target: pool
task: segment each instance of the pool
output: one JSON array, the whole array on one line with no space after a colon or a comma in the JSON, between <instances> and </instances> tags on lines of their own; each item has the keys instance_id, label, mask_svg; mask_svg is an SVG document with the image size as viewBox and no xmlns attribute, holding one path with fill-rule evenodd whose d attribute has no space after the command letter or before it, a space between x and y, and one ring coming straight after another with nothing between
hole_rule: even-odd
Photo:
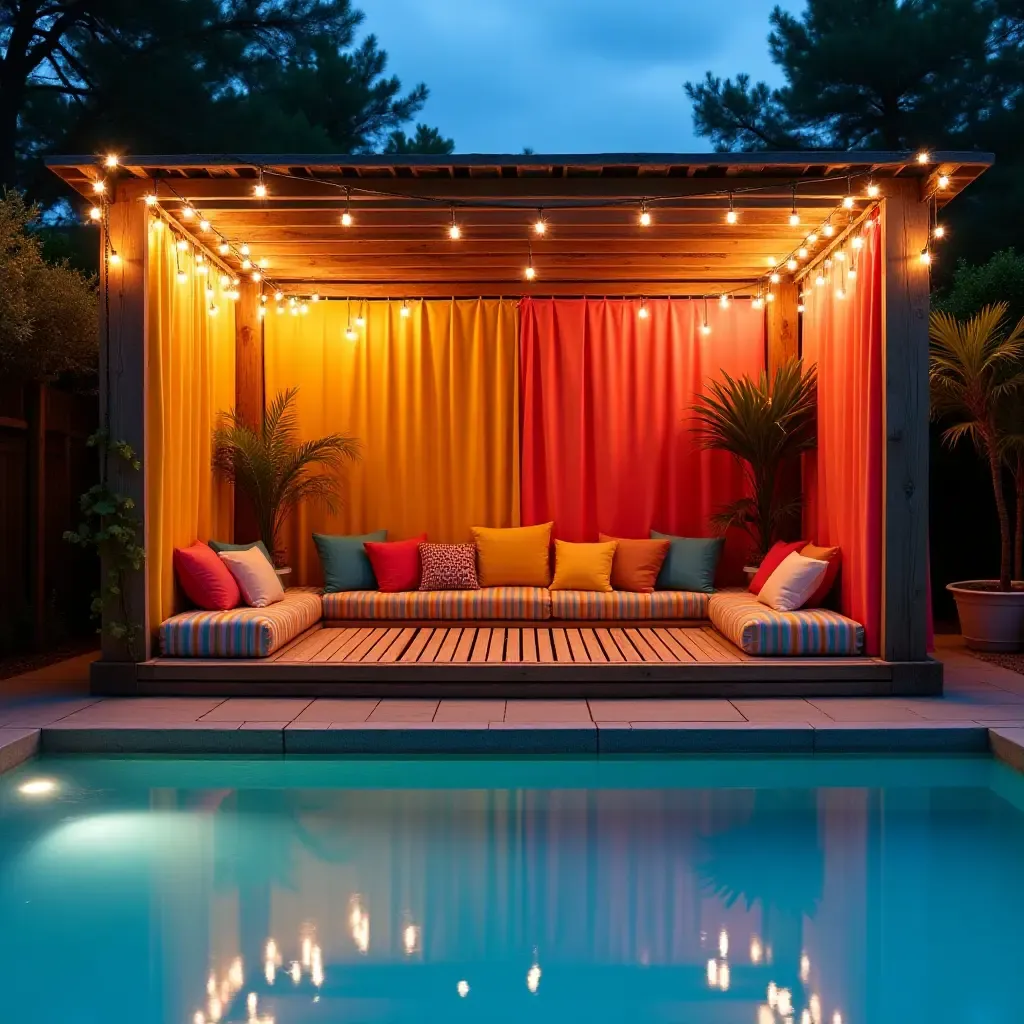
<instances>
[{"instance_id":1,"label":"pool","mask_svg":"<svg viewBox=\"0 0 1024 1024\"><path fill-rule=\"evenodd\" d=\"M976 1024L1020 1020L1024 917L1024 778L989 758L827 758L799 759L490 761L62 759L36 761L0 778L0 949L4 968L0 1020L39 1024L180 1024L274 1020L276 1024L467 1021L759 1024Z\"/></svg>"}]
</instances>

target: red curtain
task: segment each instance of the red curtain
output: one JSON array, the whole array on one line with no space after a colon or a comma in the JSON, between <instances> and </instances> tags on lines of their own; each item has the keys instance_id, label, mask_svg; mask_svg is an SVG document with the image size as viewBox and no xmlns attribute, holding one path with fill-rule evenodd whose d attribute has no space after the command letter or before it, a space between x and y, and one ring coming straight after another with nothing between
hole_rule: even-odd
<instances>
[{"instance_id":1,"label":"red curtain","mask_svg":"<svg viewBox=\"0 0 1024 1024\"><path fill-rule=\"evenodd\" d=\"M726 371L732 375L760 373L764 365L764 316L747 301L732 302L727 310L710 300L706 306L710 335L701 333L706 304L699 300L662 299L646 301L647 318L640 317L640 300L522 300L520 371L522 459L522 523L526 525L554 520L556 537L574 541L594 541L600 532L626 537L647 537L650 529L685 536L711 536L710 515L721 505L743 494L742 470L729 454L697 450L692 433L691 406L706 381ZM719 581L735 581L748 549L742 536L729 536Z\"/></svg>"},{"instance_id":2,"label":"red curtain","mask_svg":"<svg viewBox=\"0 0 1024 1024\"><path fill-rule=\"evenodd\" d=\"M847 245L847 260L833 260L824 285L817 287L811 275L804 281L807 289L802 341L804 362L818 367L818 448L804 459L805 529L808 539L819 544L840 546L842 553L840 610L865 626L867 655L879 654L881 602L883 430L882 277L881 231L876 218L869 220L860 236L864 244L859 250Z\"/></svg>"}]
</instances>

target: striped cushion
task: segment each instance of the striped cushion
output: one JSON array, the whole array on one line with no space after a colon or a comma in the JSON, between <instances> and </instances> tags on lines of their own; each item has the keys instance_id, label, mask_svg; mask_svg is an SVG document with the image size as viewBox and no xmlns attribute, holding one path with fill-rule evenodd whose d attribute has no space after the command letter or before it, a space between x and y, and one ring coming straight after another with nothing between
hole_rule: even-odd
<instances>
[{"instance_id":1,"label":"striped cushion","mask_svg":"<svg viewBox=\"0 0 1024 1024\"><path fill-rule=\"evenodd\" d=\"M322 603L318 590L298 588L286 590L284 600L262 608L242 607L226 611L191 611L178 614L165 621L160 628L160 650L167 657L240 658L267 657L321 619Z\"/></svg>"},{"instance_id":2,"label":"striped cushion","mask_svg":"<svg viewBox=\"0 0 1024 1024\"><path fill-rule=\"evenodd\" d=\"M520 587L495 587L474 590L383 593L376 591L355 591L324 594L323 599L323 615L326 620L341 620L466 619L470 620L509 619L537 620L550 618L550 592L544 588Z\"/></svg>"},{"instance_id":3,"label":"striped cushion","mask_svg":"<svg viewBox=\"0 0 1024 1024\"><path fill-rule=\"evenodd\" d=\"M708 615L716 629L748 654L770 656L797 655L856 655L862 652L864 640L864 629L859 623L836 612L819 608L780 613L761 603L747 591L724 591L711 596Z\"/></svg>"},{"instance_id":4,"label":"striped cushion","mask_svg":"<svg viewBox=\"0 0 1024 1024\"><path fill-rule=\"evenodd\" d=\"M586 620L688 619L707 619L708 594L694 592L665 590L646 593L621 591L603 592L577 591L551 591L551 616L555 619Z\"/></svg>"}]
</instances>

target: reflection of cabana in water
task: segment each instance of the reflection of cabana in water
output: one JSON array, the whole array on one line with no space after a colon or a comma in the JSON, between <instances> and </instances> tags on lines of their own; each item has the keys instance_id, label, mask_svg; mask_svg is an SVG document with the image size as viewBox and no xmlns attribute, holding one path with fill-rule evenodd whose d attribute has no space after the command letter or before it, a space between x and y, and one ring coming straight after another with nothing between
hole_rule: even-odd
<instances>
[{"instance_id":1,"label":"reflection of cabana in water","mask_svg":"<svg viewBox=\"0 0 1024 1024\"><path fill-rule=\"evenodd\" d=\"M117 481L144 520L148 558L123 595L141 631L134 665L110 636L93 673L97 686L138 692L381 693L396 685L481 689L606 685L611 691L751 694L924 692L940 687L940 666L927 657L927 320L932 216L991 164L985 153L853 153L388 158L384 156L123 157L112 169L91 157L51 158L50 167L93 204L102 229L103 405L113 434L142 454L143 470ZM360 437L365 458L349 471L350 500L337 516L304 506L283 537L294 583L319 587L324 580L312 533L471 542L470 528L553 524L556 539L649 538L652 529L690 543L709 536L714 510L743 496L743 477L727 455L699 449L688 429L693 398L711 378L773 371L794 356L818 367L818 449L790 490L805 499L804 536L842 556L838 586L805 609L771 610L744 594L709 594L692 580L666 579L655 592L547 589L544 578L456 591L344 589L320 596L292 594L282 606L188 615L172 571L173 549L209 539L251 541L253 524L210 470L210 433L219 411L234 405L247 424L261 424L267 397L298 385L300 434L310 438L337 431ZM726 541L718 583L741 583L746 549L737 530Z\"/></svg>"}]
</instances>

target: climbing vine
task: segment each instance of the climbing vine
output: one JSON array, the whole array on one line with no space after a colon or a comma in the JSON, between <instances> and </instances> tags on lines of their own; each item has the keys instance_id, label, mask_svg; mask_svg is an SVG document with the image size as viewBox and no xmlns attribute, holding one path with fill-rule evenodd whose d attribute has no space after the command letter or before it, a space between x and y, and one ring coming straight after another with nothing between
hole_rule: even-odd
<instances>
[{"instance_id":1,"label":"climbing vine","mask_svg":"<svg viewBox=\"0 0 1024 1024\"><path fill-rule=\"evenodd\" d=\"M93 616L102 622L106 611L106 621L99 630L123 642L130 659L137 660L137 646L142 628L135 619L129 606L126 583L129 572L141 570L145 557L142 522L136 514L134 499L111 488L111 460L134 473L140 471L141 464L131 446L121 440L111 440L107 431L102 428L89 438L88 444L101 450L101 480L80 497L80 508L84 518L76 530L64 532L64 540L81 547L95 549L106 569L99 591L94 593L91 609Z\"/></svg>"}]
</instances>

